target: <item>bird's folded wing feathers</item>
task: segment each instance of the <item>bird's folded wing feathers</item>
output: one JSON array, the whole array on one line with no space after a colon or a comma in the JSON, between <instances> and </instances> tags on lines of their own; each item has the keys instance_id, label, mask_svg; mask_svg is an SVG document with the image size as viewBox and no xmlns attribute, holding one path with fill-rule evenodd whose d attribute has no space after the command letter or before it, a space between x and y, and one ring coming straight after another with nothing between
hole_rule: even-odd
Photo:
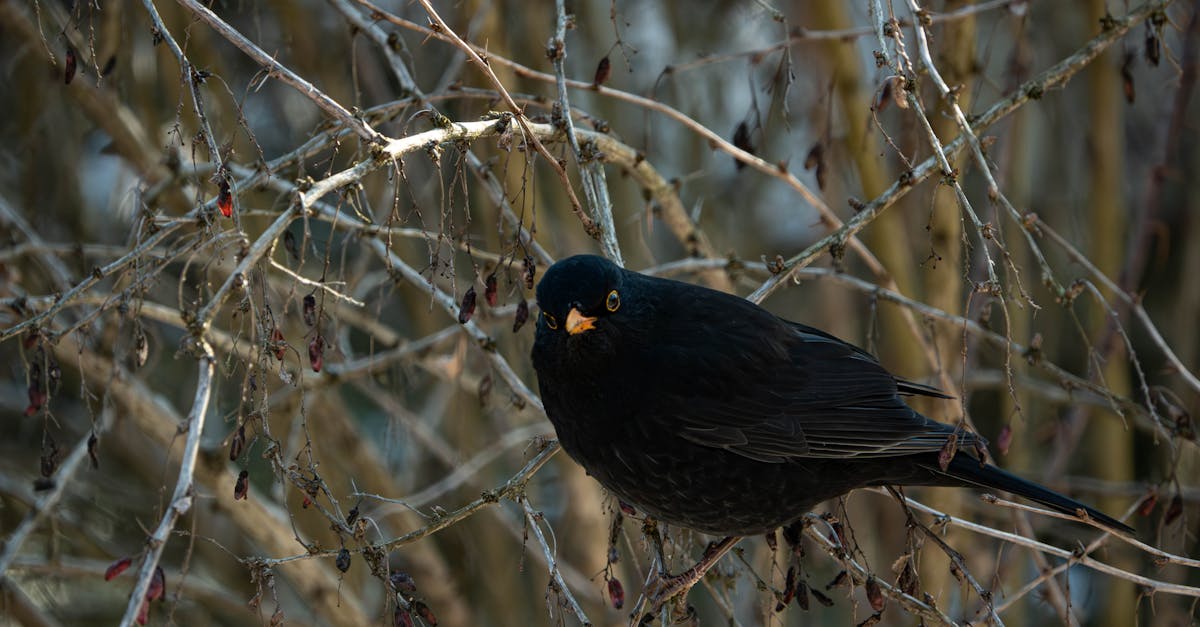
<instances>
[{"instance_id":1,"label":"bird's folded wing feathers","mask_svg":"<svg viewBox=\"0 0 1200 627\"><path fill-rule=\"evenodd\" d=\"M797 339L788 352L788 363L753 363L754 353L726 361L731 372L708 372L713 381L692 380L687 394L664 394L657 403L657 416L679 426L679 436L701 445L725 449L758 461L781 462L791 458L885 457L940 450L953 428L930 420L908 407L899 396L900 392L944 396L934 389L897 380L866 352L825 333L794 324ZM733 369L753 368L759 376L733 376ZM732 379L742 383L736 390L718 382Z\"/></svg>"}]
</instances>

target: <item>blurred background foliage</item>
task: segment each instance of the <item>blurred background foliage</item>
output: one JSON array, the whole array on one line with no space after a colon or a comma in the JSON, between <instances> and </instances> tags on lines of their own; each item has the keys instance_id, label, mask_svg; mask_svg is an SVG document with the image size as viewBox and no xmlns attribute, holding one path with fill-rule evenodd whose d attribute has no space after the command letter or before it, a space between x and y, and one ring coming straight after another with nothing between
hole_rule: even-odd
<instances>
[{"instance_id":1,"label":"blurred background foliage","mask_svg":"<svg viewBox=\"0 0 1200 627\"><path fill-rule=\"evenodd\" d=\"M576 624L580 619L554 583L531 524L546 532L567 588L593 624L625 624L653 554L636 521L625 521L610 564L610 524L617 506L563 454L468 517L453 512L505 484L544 449L553 432L530 393L532 324L513 330L523 302L536 314L530 282L552 258L601 250L580 224L558 175L518 135L424 146L392 161L313 101L319 91L389 138L402 138L509 109L492 84L417 2L209 2L213 13L314 88L298 90L218 33L192 3L0 0L0 328L4 329L0 451L1 623L107 625L123 615L146 542L171 503L196 390L199 340L214 345L215 367L191 503L164 547L165 598L150 605L151 624L390 624L404 619L446 625ZM885 61L867 2L569 1L564 65L575 126L611 137L637 158L590 149L606 171L616 236L627 265L750 294L788 261L879 198L890 200L852 242L835 246L762 304L870 348L898 375L939 385L961 400L918 407L943 421L971 420L1001 465L1119 515L1129 513L1144 540L1173 554L1196 555L1198 464L1192 421L1200 356L1200 186L1195 99L1198 2L1011 1L932 1L915 16L927 26L932 60L972 119L1011 94L1024 95L1014 112L979 132L996 190L967 154L953 158L954 175L911 176L932 152L911 92L943 144L959 135L949 104L924 72L901 77ZM1022 588L1062 560L949 525L944 536L1010 624L1183 625L1196 622L1194 600L1076 565L1037 587ZM806 539L800 578L833 603L778 609L791 556L751 537L688 597L704 624L913 624L918 618L892 600L877 618L863 586L841 585L842 564ZM557 13L552 2L435 2L450 30L483 50L501 83L535 122L559 123L551 58ZM821 508L840 519L862 565L894 583L910 559L921 577L915 592L955 620L984 620L982 597L953 574L946 553L906 527L904 510L886 494L859 493ZM985 503L971 492L927 489L907 494L961 518L1075 550L1099 535L1094 529ZM1131 574L1196 587L1200 573L1109 539L1091 555ZM323 197L310 215L292 215L299 195L329 175L375 159L380 167ZM699 556L707 539L669 529L669 568L679 572ZM1123 33L1097 58L1059 69L1061 80L1044 90L1043 73L1114 30ZM578 161L561 138L542 137L582 200ZM914 62L919 50L907 2L885 3ZM458 305L474 289L474 320L460 326ZM644 162L663 179L656 190L631 170ZM956 181L985 227L976 228L954 193ZM106 583L104 570L126 556L134 567ZM624 583L625 607L614 610L609 579ZM172 40L194 68L182 74ZM262 257L234 278L245 255ZM830 209L824 217L801 186ZM244 470L246 499L234 496Z\"/></svg>"}]
</instances>

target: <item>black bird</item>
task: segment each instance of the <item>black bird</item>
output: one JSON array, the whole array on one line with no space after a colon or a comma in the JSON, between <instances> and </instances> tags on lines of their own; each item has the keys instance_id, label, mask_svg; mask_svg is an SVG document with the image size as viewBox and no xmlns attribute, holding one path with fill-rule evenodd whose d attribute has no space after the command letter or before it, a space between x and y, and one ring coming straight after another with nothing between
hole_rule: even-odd
<instances>
[{"instance_id":1,"label":"black bird","mask_svg":"<svg viewBox=\"0 0 1200 627\"><path fill-rule=\"evenodd\" d=\"M1130 528L1106 514L984 462L978 455L987 443L976 434L959 429L957 452L944 468L938 459L955 427L928 419L904 403L905 394L949 398L935 389L894 377L869 353L820 330L780 318L742 298L706 288L628 271L601 257L580 254L550 266L537 288L539 315L532 358L545 408L564 450L617 497L658 520L714 535L738 536L762 533L795 521L819 503L863 486L902 485L972 486L1010 492L1071 516L1080 512L1114 531L1133 533Z\"/></svg>"}]
</instances>

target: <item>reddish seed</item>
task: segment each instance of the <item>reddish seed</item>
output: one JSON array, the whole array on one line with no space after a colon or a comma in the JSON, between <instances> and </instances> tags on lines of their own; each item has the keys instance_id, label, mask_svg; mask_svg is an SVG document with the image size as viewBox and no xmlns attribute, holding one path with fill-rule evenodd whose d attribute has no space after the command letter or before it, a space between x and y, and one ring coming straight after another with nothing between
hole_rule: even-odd
<instances>
[{"instance_id":1,"label":"reddish seed","mask_svg":"<svg viewBox=\"0 0 1200 627\"><path fill-rule=\"evenodd\" d=\"M307 509L311 504L312 506L312 502L308 496L305 496L302 502L302 508Z\"/></svg>"},{"instance_id":2,"label":"reddish seed","mask_svg":"<svg viewBox=\"0 0 1200 627\"><path fill-rule=\"evenodd\" d=\"M1152 491L1145 496L1139 504L1137 510L1138 515L1143 517L1148 516L1152 513L1157 503L1158 497L1157 491Z\"/></svg>"},{"instance_id":3,"label":"reddish seed","mask_svg":"<svg viewBox=\"0 0 1200 627\"><path fill-rule=\"evenodd\" d=\"M77 69L77 56L75 50L68 46L66 53L64 77L64 84L70 84L75 76Z\"/></svg>"},{"instance_id":4,"label":"reddish seed","mask_svg":"<svg viewBox=\"0 0 1200 627\"><path fill-rule=\"evenodd\" d=\"M622 513L629 516L636 516L636 510L632 506L627 503L623 501L619 501L619 507Z\"/></svg>"},{"instance_id":5,"label":"reddish seed","mask_svg":"<svg viewBox=\"0 0 1200 627\"><path fill-rule=\"evenodd\" d=\"M131 564L133 560L129 557L122 557L108 566L104 576L105 581L109 581L123 573Z\"/></svg>"},{"instance_id":6,"label":"reddish seed","mask_svg":"<svg viewBox=\"0 0 1200 627\"><path fill-rule=\"evenodd\" d=\"M414 627L414 623L411 614L405 609L397 605L393 614L393 623L394 627Z\"/></svg>"},{"instance_id":7,"label":"reddish seed","mask_svg":"<svg viewBox=\"0 0 1200 627\"><path fill-rule=\"evenodd\" d=\"M318 334L311 339L308 346L308 351L311 367L314 372L320 372L323 364L323 353L325 345L323 337Z\"/></svg>"},{"instance_id":8,"label":"reddish seed","mask_svg":"<svg viewBox=\"0 0 1200 627\"><path fill-rule=\"evenodd\" d=\"M496 307L498 300L498 281L494 272L485 278L485 299L489 307Z\"/></svg>"},{"instance_id":9,"label":"reddish seed","mask_svg":"<svg viewBox=\"0 0 1200 627\"><path fill-rule=\"evenodd\" d=\"M335 559L335 565L339 571L343 573L347 572L351 564L351 554L344 546L338 553Z\"/></svg>"},{"instance_id":10,"label":"reddish seed","mask_svg":"<svg viewBox=\"0 0 1200 627\"><path fill-rule=\"evenodd\" d=\"M514 318L513 331L515 334L526 323L529 317L529 310L527 302L523 299L518 302Z\"/></svg>"},{"instance_id":11,"label":"reddish seed","mask_svg":"<svg viewBox=\"0 0 1200 627\"><path fill-rule=\"evenodd\" d=\"M223 216L227 218L232 217L233 207L232 196L230 186L227 180L222 179L219 188L219 194L217 200L217 206Z\"/></svg>"},{"instance_id":12,"label":"reddish seed","mask_svg":"<svg viewBox=\"0 0 1200 627\"><path fill-rule=\"evenodd\" d=\"M815 599L821 604L826 607L832 607L834 604L833 600L815 588L810 591Z\"/></svg>"},{"instance_id":13,"label":"reddish seed","mask_svg":"<svg viewBox=\"0 0 1200 627\"><path fill-rule=\"evenodd\" d=\"M773 529L765 534L765 538L768 548L773 552L777 550L777 540L776 533Z\"/></svg>"},{"instance_id":14,"label":"reddish seed","mask_svg":"<svg viewBox=\"0 0 1200 627\"><path fill-rule=\"evenodd\" d=\"M458 320L460 324L465 324L470 321L475 311L476 303L476 293L473 285L467 290L462 299L458 316Z\"/></svg>"},{"instance_id":15,"label":"reddish seed","mask_svg":"<svg viewBox=\"0 0 1200 627\"><path fill-rule=\"evenodd\" d=\"M248 492L248 471L242 470L239 474L235 483L234 494L235 500L243 500L247 498Z\"/></svg>"},{"instance_id":16,"label":"reddish seed","mask_svg":"<svg viewBox=\"0 0 1200 627\"><path fill-rule=\"evenodd\" d=\"M602 85L608 80L611 75L611 61L607 55L599 61L594 75L593 86L597 87Z\"/></svg>"},{"instance_id":17,"label":"reddish seed","mask_svg":"<svg viewBox=\"0 0 1200 627\"><path fill-rule=\"evenodd\" d=\"M783 593L782 604L786 605L792 601L796 593L796 567L794 566L790 566L786 574L784 592Z\"/></svg>"},{"instance_id":18,"label":"reddish seed","mask_svg":"<svg viewBox=\"0 0 1200 627\"><path fill-rule=\"evenodd\" d=\"M623 608L625 597L623 587L619 580L615 577L609 579L607 583L607 590L610 601L615 609L619 610Z\"/></svg>"},{"instance_id":19,"label":"reddish seed","mask_svg":"<svg viewBox=\"0 0 1200 627\"><path fill-rule=\"evenodd\" d=\"M136 618L136 622L140 625L145 625L148 620L149 602L144 599L143 600Z\"/></svg>"}]
</instances>

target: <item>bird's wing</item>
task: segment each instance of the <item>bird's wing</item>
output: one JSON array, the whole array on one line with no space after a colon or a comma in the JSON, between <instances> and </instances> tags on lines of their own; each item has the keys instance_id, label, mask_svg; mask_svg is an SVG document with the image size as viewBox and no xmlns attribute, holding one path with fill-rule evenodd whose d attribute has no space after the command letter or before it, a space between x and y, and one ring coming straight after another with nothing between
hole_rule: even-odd
<instances>
[{"instance_id":1,"label":"bird's wing","mask_svg":"<svg viewBox=\"0 0 1200 627\"><path fill-rule=\"evenodd\" d=\"M656 418L674 424L680 436L697 444L726 449L749 458L769 462L781 462L791 458L887 457L940 450L954 428L928 419L904 404L900 393L945 396L933 388L897 380L868 353L829 334L804 326L776 319L782 325L732 330L722 339L712 341L729 350L717 360L704 358L712 351L697 345L695 358L687 361L686 382L679 379L655 403ZM966 433L962 445L974 445L975 436Z\"/></svg>"}]
</instances>

